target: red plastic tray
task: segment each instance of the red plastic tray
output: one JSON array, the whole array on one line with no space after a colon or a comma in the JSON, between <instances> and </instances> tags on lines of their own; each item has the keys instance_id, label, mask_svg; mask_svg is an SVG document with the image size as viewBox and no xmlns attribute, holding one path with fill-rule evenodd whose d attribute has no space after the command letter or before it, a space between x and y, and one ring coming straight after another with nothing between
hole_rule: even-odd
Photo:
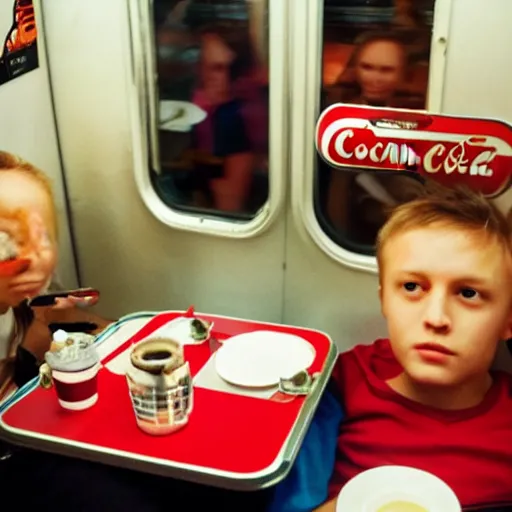
<instances>
[{"instance_id":1,"label":"red plastic tray","mask_svg":"<svg viewBox=\"0 0 512 512\"><path fill-rule=\"evenodd\" d=\"M64 452L62 445L86 451L89 458L122 466L134 466L140 469L163 474L176 475L176 470L195 473L194 480L201 473L214 485L216 479L247 481L249 487L259 487L275 479L280 470L286 471L287 452L294 451L294 447L289 445L299 438L306 418L299 418L306 409L314 409L320 393L313 393L306 399L299 397L290 402L285 403L194 387L194 408L187 426L172 435L154 437L144 433L137 427L128 392L125 378L102 368L98 377L99 400L95 406L82 412L68 412L59 407L54 391L48 391L38 387L9 407L0 418L0 427L7 431L11 439L46 450ZM335 349L329 337L319 331L210 315L197 314L201 317L215 322L212 334L220 339L255 330L270 330L298 335L310 342L316 350L316 356L310 372L332 371L326 362L334 359ZM140 331L102 360L106 363L134 343L150 334L162 325L183 314L183 312L166 312L153 317ZM210 357L209 343L185 346L185 354L194 376Z\"/></svg>"}]
</instances>

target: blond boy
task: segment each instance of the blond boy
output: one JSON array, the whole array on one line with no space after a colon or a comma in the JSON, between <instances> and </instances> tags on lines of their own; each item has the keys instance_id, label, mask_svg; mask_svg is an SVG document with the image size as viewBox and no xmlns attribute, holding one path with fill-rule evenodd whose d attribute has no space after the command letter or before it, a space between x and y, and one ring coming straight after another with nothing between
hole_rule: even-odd
<instances>
[{"instance_id":1,"label":"blond boy","mask_svg":"<svg viewBox=\"0 0 512 512\"><path fill-rule=\"evenodd\" d=\"M381 307L388 326L389 339L377 340L373 345L361 345L340 356L333 377L340 393L345 416L339 431L337 456L329 491L329 500L316 511L335 511L338 492L349 479L370 468L390 464L413 466L434 473L452 487L464 507L512 506L512 376L506 373L492 371L491 367L500 341L512 338L512 231L507 219L489 201L468 190L437 190L397 208L379 233L377 245Z\"/></svg>"}]
</instances>

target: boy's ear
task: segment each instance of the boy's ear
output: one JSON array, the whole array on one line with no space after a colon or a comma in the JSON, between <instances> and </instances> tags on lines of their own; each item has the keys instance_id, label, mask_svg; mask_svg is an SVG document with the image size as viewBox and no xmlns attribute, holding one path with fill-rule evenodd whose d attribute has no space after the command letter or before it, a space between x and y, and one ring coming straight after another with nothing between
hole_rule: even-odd
<instances>
[{"instance_id":1,"label":"boy's ear","mask_svg":"<svg viewBox=\"0 0 512 512\"><path fill-rule=\"evenodd\" d=\"M502 334L501 339L505 340L509 340L512 341L512 314L508 321Z\"/></svg>"},{"instance_id":2,"label":"boy's ear","mask_svg":"<svg viewBox=\"0 0 512 512\"><path fill-rule=\"evenodd\" d=\"M512 338L512 308L511 306L508 319L506 323L500 339L505 340L511 340Z\"/></svg>"}]
</instances>

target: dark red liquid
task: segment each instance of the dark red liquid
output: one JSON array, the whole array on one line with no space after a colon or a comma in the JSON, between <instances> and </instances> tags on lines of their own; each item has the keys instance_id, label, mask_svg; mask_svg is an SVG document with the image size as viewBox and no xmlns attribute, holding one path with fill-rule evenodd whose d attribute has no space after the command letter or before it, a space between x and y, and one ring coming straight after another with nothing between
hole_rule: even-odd
<instances>
[{"instance_id":1,"label":"dark red liquid","mask_svg":"<svg viewBox=\"0 0 512 512\"><path fill-rule=\"evenodd\" d=\"M54 378L54 383L58 397L65 402L77 402L85 400L97 393L97 374L88 380L76 383L67 383L61 382Z\"/></svg>"}]
</instances>

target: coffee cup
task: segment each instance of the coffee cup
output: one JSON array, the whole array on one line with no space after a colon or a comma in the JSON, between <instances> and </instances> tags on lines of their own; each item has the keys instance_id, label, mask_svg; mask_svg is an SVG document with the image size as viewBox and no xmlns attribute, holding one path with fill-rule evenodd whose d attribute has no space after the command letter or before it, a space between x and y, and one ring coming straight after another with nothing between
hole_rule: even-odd
<instances>
[{"instance_id":1,"label":"coffee cup","mask_svg":"<svg viewBox=\"0 0 512 512\"><path fill-rule=\"evenodd\" d=\"M188 423L193 404L193 396L192 379L188 362L185 361L182 347L177 341L167 338L149 338L134 345L130 354L130 366L126 373L128 387L137 424L140 429L151 435L166 435L181 429Z\"/></svg>"},{"instance_id":2,"label":"coffee cup","mask_svg":"<svg viewBox=\"0 0 512 512\"><path fill-rule=\"evenodd\" d=\"M40 369L40 382L41 386L48 389L54 386L59 404L65 409L73 411L78 411L86 409L94 405L98 399L97 376L100 366L99 357L92 343L93 337L79 333L72 335L66 335L65 341L61 341L62 331L57 331L54 336L54 342L50 351L45 354L45 362Z\"/></svg>"}]
</instances>

